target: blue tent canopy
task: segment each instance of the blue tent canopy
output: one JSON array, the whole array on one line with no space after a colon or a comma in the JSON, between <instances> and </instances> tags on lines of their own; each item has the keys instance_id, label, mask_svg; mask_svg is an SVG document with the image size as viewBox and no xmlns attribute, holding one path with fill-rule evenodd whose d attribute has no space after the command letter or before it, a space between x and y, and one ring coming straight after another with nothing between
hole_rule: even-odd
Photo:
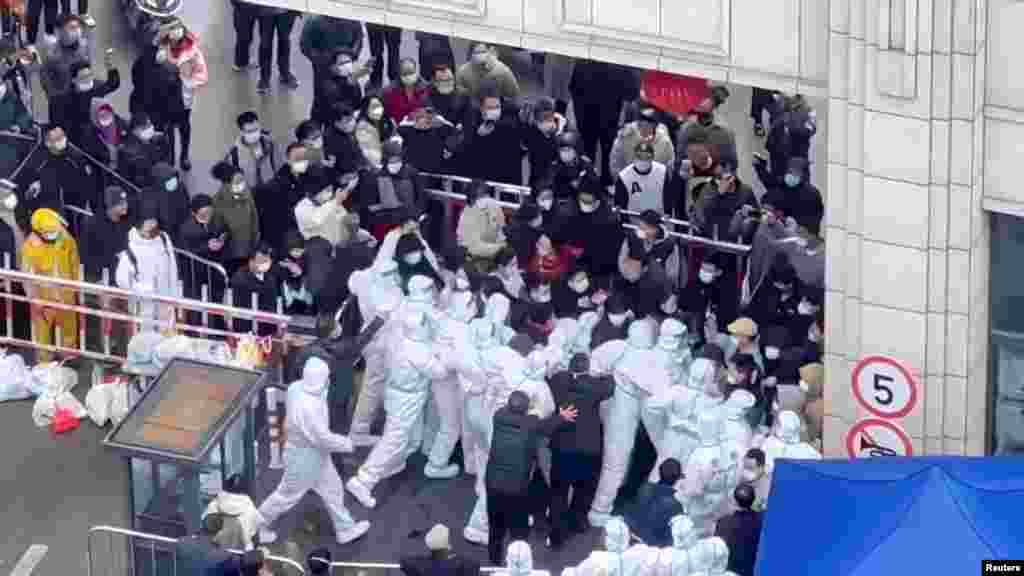
<instances>
[{"instance_id":1,"label":"blue tent canopy","mask_svg":"<svg viewBox=\"0 0 1024 576\"><path fill-rule=\"evenodd\" d=\"M1024 559L1024 458L927 457L820 461L779 460L775 465L772 490L760 540L755 575L764 576L828 575L833 576L887 576L895 574L979 574L983 559Z\"/></svg>"}]
</instances>

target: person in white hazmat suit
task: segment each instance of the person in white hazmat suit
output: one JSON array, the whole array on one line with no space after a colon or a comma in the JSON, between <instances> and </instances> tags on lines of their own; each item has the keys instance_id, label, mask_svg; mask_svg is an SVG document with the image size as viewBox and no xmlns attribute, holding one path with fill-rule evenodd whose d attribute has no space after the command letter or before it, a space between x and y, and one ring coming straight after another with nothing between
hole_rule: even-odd
<instances>
[{"instance_id":1,"label":"person in white hazmat suit","mask_svg":"<svg viewBox=\"0 0 1024 576\"><path fill-rule=\"evenodd\" d=\"M651 573L652 576L686 576L693 571L691 555L691 551L697 540L693 522L689 517L683 514L672 517L669 523L673 541L673 546L661 549L654 567Z\"/></svg>"},{"instance_id":2,"label":"person in white hazmat suit","mask_svg":"<svg viewBox=\"0 0 1024 576\"><path fill-rule=\"evenodd\" d=\"M495 335L498 343L503 346L508 345L512 338L516 335L516 331L508 325L508 320L511 308L511 302L504 294L496 293L490 296L487 301L485 307L485 317L489 319L495 327Z\"/></svg>"},{"instance_id":3,"label":"person in white hazmat suit","mask_svg":"<svg viewBox=\"0 0 1024 576\"><path fill-rule=\"evenodd\" d=\"M404 318L407 313L414 311L422 312L425 316L428 327L435 336L439 336L444 313L437 305L437 300L436 286L432 278L422 275L414 275L408 280L406 294L399 307L397 318ZM412 433L412 446L422 449L425 454L429 454L439 428L439 418L433 402L428 401L424 407L424 411ZM397 341L401 339L400 334L396 341L392 343L392 351Z\"/></svg>"},{"instance_id":4,"label":"person in white hazmat suit","mask_svg":"<svg viewBox=\"0 0 1024 576\"><path fill-rule=\"evenodd\" d=\"M302 379L289 385L286 398L285 443L283 458L285 469L278 487L259 507L260 527L259 535L261 544L276 541L276 534L269 528L280 516L294 507L310 489L316 491L326 505L333 523L337 541L342 544L354 541L366 533L371 525L368 521L355 521L344 505L344 486L330 457L333 452L350 453L355 449L349 438L330 432L328 419L327 392L330 374L329 365L314 356L304 364Z\"/></svg>"},{"instance_id":5,"label":"person in white hazmat suit","mask_svg":"<svg viewBox=\"0 0 1024 576\"><path fill-rule=\"evenodd\" d=\"M599 527L604 525L611 513L613 502L625 478L634 447L637 429L642 419L648 431L657 431L659 427L652 411L646 409L649 398L664 395L669 386L668 372L660 369L658 353L654 348L656 324L645 320L630 324L626 341L612 340L595 349L591 357L591 371L598 376L611 373L616 383L614 395L610 402L605 428L602 470L594 502L588 516L589 523Z\"/></svg>"},{"instance_id":6,"label":"person in white hazmat suit","mask_svg":"<svg viewBox=\"0 0 1024 576\"><path fill-rule=\"evenodd\" d=\"M564 568L561 576L645 576L651 573L657 565L660 549L641 544L630 545L631 535L627 526L621 517L609 517L604 524L606 551L596 550L577 566Z\"/></svg>"},{"instance_id":7,"label":"person in white hazmat suit","mask_svg":"<svg viewBox=\"0 0 1024 576\"><path fill-rule=\"evenodd\" d=\"M685 389L690 359L690 353L685 341L687 332L685 325L673 318L668 318L661 323L656 349L661 367L668 375L670 385L661 394L650 399L645 408L650 414L649 421L657 423L657 429L647 428L647 432L657 452L656 466L651 473L650 482L658 482L659 478L658 467L668 456L663 455L673 448L667 442L672 436L668 429L670 416L667 412L665 398L672 398L676 391ZM682 463L686 460L678 460Z\"/></svg>"},{"instance_id":8,"label":"person in white hazmat suit","mask_svg":"<svg viewBox=\"0 0 1024 576\"><path fill-rule=\"evenodd\" d=\"M354 411L349 436L357 446L372 445L375 440L370 435L370 430L383 401L384 389L390 364L390 343L395 339L396 323L389 320L403 300L397 264L394 260L384 260L370 268L353 272L348 281L349 291L357 297L363 321L361 329L365 329L377 316L387 321L363 350L365 368L360 391Z\"/></svg>"},{"instance_id":9,"label":"person in white hazmat suit","mask_svg":"<svg viewBox=\"0 0 1024 576\"><path fill-rule=\"evenodd\" d=\"M801 440L801 421L799 416L792 411L784 410L778 414L774 433L763 441L761 447L765 454L765 469L769 477L773 474L775 461L780 458L818 460L822 458L821 454L810 444Z\"/></svg>"},{"instance_id":10,"label":"person in white hazmat suit","mask_svg":"<svg viewBox=\"0 0 1024 576\"><path fill-rule=\"evenodd\" d=\"M378 482L400 472L405 467L407 458L419 447L413 444L413 434L417 425L421 425L424 406L429 396L431 382L444 377L448 371L446 361L440 354L442 350L434 347L435 337L426 315L420 310L407 310L401 318L403 337L396 345L385 391L385 401L386 423L381 439L374 447L356 475L345 485L349 492L367 508L375 508L376 502L371 493Z\"/></svg>"},{"instance_id":11,"label":"person in white hazmat suit","mask_svg":"<svg viewBox=\"0 0 1024 576\"><path fill-rule=\"evenodd\" d=\"M505 377L509 374L524 373L526 360L516 351L498 342L496 327L488 318L482 318L471 321L470 331L474 340L475 356L472 360L462 359L458 362L471 362L472 368L464 373L479 380L467 394L466 405L467 414L466 425L470 428L471 448L475 453L477 475L475 484L477 500L463 534L466 540L474 544L488 545L488 525L486 505L486 493L484 473L488 461L494 413L507 402L509 394L517 388Z\"/></svg>"},{"instance_id":12,"label":"person in white hazmat suit","mask_svg":"<svg viewBox=\"0 0 1024 576\"><path fill-rule=\"evenodd\" d=\"M738 576L733 572L728 570L729 551L727 543L721 537L711 537L699 542L698 557L696 560L701 564L692 572L693 576Z\"/></svg>"},{"instance_id":13,"label":"person in white hazmat suit","mask_svg":"<svg viewBox=\"0 0 1024 576\"><path fill-rule=\"evenodd\" d=\"M716 522L725 500L729 493L729 480L734 475L732 470L728 468L728 456L722 443L722 419L717 410L703 412L698 415L698 426L700 445L692 453L685 467L685 477L681 495L684 508L694 522L698 535L705 537L713 535Z\"/></svg>"},{"instance_id":14,"label":"person in white hazmat suit","mask_svg":"<svg viewBox=\"0 0 1024 576\"><path fill-rule=\"evenodd\" d=\"M729 465L732 471L732 475L729 480L729 494L741 482L745 456L752 444L754 432L748 420L748 414L756 403L756 399L752 393L743 389L737 389L732 392L727 400L720 408L722 417L722 441ZM735 512L735 499L725 498L727 507L723 514Z\"/></svg>"},{"instance_id":15,"label":"person in white hazmat suit","mask_svg":"<svg viewBox=\"0 0 1024 576\"><path fill-rule=\"evenodd\" d=\"M527 542L521 540L511 541L507 549L506 555L505 570L496 572L496 574L503 576L529 576L534 573L532 549ZM547 575L548 571L538 571L538 575Z\"/></svg>"},{"instance_id":16,"label":"person in white hazmat suit","mask_svg":"<svg viewBox=\"0 0 1024 576\"><path fill-rule=\"evenodd\" d=\"M433 402L438 418L438 431L430 446L427 463L424 469L424 476L434 479L453 478L461 472L457 464L449 464L455 445L464 431L464 390L458 367L458 361L453 361L446 376L433 382L432 387ZM455 289L448 297L446 308L440 322L440 332L438 336L438 344L443 347L450 358L459 358L469 353L472 346L470 323L478 313L478 298L470 291L468 278L456 276ZM466 449L468 442L463 441L463 447L467 468L471 459Z\"/></svg>"}]
</instances>

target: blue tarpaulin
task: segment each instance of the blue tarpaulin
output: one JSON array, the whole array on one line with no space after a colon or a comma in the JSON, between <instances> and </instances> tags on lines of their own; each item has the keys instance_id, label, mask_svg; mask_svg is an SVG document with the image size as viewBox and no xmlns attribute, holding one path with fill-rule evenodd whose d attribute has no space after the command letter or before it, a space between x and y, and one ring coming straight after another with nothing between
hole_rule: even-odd
<instances>
[{"instance_id":1,"label":"blue tarpaulin","mask_svg":"<svg viewBox=\"0 0 1024 576\"><path fill-rule=\"evenodd\" d=\"M927 574L960 575L979 574L983 559L1024 559L1024 458L927 457L818 461L779 460L775 465L771 495L765 516L755 572L756 576L889 576L897 574Z\"/></svg>"}]
</instances>

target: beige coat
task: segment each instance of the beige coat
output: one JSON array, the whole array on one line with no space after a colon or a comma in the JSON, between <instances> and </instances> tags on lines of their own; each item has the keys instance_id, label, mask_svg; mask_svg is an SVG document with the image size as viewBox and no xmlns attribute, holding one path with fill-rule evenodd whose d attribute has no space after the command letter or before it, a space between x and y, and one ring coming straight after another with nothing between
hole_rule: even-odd
<instances>
[{"instance_id":1,"label":"beige coat","mask_svg":"<svg viewBox=\"0 0 1024 576\"><path fill-rule=\"evenodd\" d=\"M506 223L504 213L501 207L495 204L481 207L479 203L465 207L460 217L457 228L457 241L459 246L465 248L471 257L487 259L493 258L507 243L503 231Z\"/></svg>"}]
</instances>

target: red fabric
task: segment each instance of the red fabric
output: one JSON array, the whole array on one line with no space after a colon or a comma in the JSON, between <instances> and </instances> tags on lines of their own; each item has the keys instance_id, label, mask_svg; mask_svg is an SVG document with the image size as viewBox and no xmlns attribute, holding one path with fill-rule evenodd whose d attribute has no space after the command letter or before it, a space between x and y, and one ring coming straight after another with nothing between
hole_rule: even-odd
<instances>
[{"instance_id":1,"label":"red fabric","mask_svg":"<svg viewBox=\"0 0 1024 576\"><path fill-rule=\"evenodd\" d=\"M386 114L397 124L401 123L406 116L413 113L417 108L426 103L430 93L429 87L425 87L419 86L414 89L411 97L403 87L389 87L383 94L383 102Z\"/></svg>"},{"instance_id":2,"label":"red fabric","mask_svg":"<svg viewBox=\"0 0 1024 576\"><path fill-rule=\"evenodd\" d=\"M641 83L641 93L644 100L661 110L680 116L686 116L703 100L710 94L706 79L673 74L649 69L642 74Z\"/></svg>"},{"instance_id":3,"label":"red fabric","mask_svg":"<svg viewBox=\"0 0 1024 576\"><path fill-rule=\"evenodd\" d=\"M567 254L564 248L560 248L555 254L545 256L541 256L537 254L531 257L528 267L528 272L537 275L544 280L551 283L558 282L568 270L568 263Z\"/></svg>"},{"instance_id":4,"label":"red fabric","mask_svg":"<svg viewBox=\"0 0 1024 576\"><path fill-rule=\"evenodd\" d=\"M383 242L383 241L387 234L389 232L393 229L398 227L398 224L376 224L371 226L371 233L378 242Z\"/></svg>"},{"instance_id":5,"label":"red fabric","mask_svg":"<svg viewBox=\"0 0 1024 576\"><path fill-rule=\"evenodd\" d=\"M181 57L181 55L196 46L196 39L193 34L186 32L182 39L170 45L170 52L172 57L176 60Z\"/></svg>"},{"instance_id":6,"label":"red fabric","mask_svg":"<svg viewBox=\"0 0 1024 576\"><path fill-rule=\"evenodd\" d=\"M79 427L79 420L72 415L71 412L64 408L59 408L56 411L50 426L51 430L54 434L60 434L74 430Z\"/></svg>"}]
</instances>

